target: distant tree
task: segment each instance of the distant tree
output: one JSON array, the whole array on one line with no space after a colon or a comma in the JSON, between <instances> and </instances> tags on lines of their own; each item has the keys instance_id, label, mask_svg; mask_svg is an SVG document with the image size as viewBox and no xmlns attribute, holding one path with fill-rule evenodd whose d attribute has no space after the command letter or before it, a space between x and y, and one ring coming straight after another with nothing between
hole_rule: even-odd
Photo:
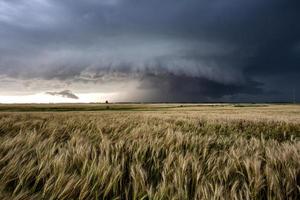
<instances>
[{"instance_id":1,"label":"distant tree","mask_svg":"<svg viewBox=\"0 0 300 200\"><path fill-rule=\"evenodd\" d=\"M107 101L106 99L105 104L109 104L108 99ZM106 108L107 110L111 108L107 105Z\"/></svg>"}]
</instances>

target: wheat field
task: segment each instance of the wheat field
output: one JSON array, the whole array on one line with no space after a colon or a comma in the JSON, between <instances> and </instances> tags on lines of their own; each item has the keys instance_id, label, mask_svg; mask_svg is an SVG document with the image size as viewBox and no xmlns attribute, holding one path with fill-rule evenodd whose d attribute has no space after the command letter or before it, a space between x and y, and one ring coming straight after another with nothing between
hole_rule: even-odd
<instances>
[{"instance_id":1,"label":"wheat field","mask_svg":"<svg viewBox=\"0 0 300 200\"><path fill-rule=\"evenodd\" d=\"M103 106L96 112L96 104L78 111L84 105L75 105L67 111L57 112L67 106L59 105L55 112L42 106L31 107L22 105L16 107L0 105L0 167L0 199L66 199L151 199L156 200L175 199L180 200L199 199L203 200L220 199L300 199L300 105L264 105L260 106L244 105L187 105L131 105L125 109L119 105Z\"/></svg>"}]
</instances>

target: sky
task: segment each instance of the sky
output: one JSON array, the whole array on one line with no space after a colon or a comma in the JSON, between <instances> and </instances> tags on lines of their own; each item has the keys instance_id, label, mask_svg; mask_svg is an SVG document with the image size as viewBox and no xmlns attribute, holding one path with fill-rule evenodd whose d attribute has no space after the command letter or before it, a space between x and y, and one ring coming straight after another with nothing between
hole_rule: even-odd
<instances>
[{"instance_id":1,"label":"sky","mask_svg":"<svg viewBox=\"0 0 300 200\"><path fill-rule=\"evenodd\" d=\"M70 102L103 102L107 100L113 102L269 102L289 102L300 99L300 0L294 0L148 0L0 0L0 103L47 103Z\"/></svg>"}]
</instances>

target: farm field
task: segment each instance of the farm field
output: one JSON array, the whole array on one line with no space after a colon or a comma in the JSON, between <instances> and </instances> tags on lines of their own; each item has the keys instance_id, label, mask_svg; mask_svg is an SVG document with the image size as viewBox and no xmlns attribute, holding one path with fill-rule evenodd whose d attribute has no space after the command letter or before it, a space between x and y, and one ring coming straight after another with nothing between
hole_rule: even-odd
<instances>
[{"instance_id":1,"label":"farm field","mask_svg":"<svg viewBox=\"0 0 300 200\"><path fill-rule=\"evenodd\" d=\"M140 199L176 199L181 200L200 199L300 199L300 105L244 104L98 104L4 105L3 103L0 107L0 199Z\"/></svg>"}]
</instances>

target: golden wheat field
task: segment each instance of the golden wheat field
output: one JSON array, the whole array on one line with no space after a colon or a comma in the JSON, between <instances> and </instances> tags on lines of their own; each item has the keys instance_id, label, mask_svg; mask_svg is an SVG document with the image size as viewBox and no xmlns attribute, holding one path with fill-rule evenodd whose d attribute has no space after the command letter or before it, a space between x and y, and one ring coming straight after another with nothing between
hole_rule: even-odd
<instances>
[{"instance_id":1,"label":"golden wheat field","mask_svg":"<svg viewBox=\"0 0 300 200\"><path fill-rule=\"evenodd\" d=\"M0 199L63 199L67 200L72 199L147 199L159 200L172 199L182 200L199 199L203 200L220 199L300 199L300 105L242 105L220 104L205 105L185 104L166 104L102 105L0 105Z\"/></svg>"}]
</instances>

